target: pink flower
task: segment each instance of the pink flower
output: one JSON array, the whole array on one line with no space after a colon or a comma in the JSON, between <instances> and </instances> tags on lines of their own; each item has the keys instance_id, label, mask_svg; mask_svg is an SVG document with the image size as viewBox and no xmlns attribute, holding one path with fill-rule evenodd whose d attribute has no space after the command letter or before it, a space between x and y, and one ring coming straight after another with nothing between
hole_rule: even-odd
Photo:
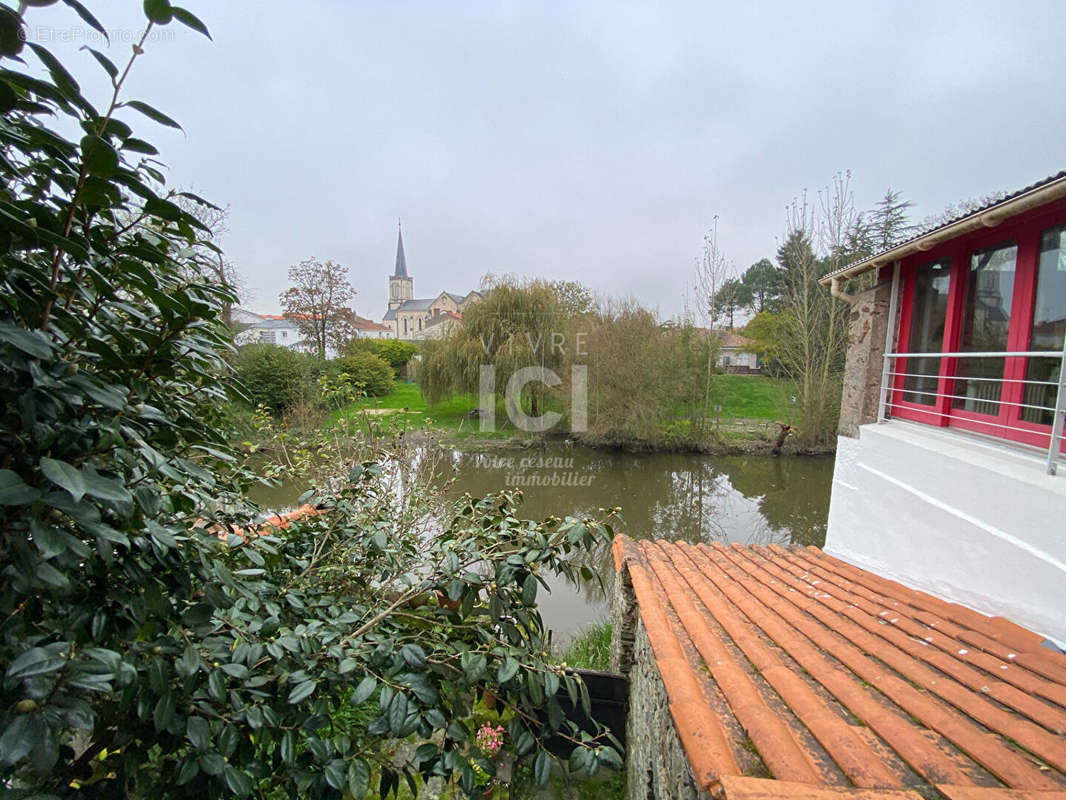
<instances>
[{"instance_id":1,"label":"pink flower","mask_svg":"<svg viewBox=\"0 0 1066 800\"><path fill-rule=\"evenodd\" d=\"M489 723L484 723L478 730L476 736L476 744L486 755L493 756L502 748L503 742L504 729L500 726L493 726Z\"/></svg>"}]
</instances>

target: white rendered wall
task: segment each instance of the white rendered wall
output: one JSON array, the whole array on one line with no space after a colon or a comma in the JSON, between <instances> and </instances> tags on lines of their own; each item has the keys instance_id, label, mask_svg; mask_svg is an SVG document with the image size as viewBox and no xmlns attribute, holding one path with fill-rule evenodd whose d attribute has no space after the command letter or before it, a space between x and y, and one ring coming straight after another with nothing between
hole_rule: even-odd
<instances>
[{"instance_id":1,"label":"white rendered wall","mask_svg":"<svg viewBox=\"0 0 1066 800\"><path fill-rule=\"evenodd\" d=\"M825 551L855 565L989 615L1005 617L1060 644L1066 644L1066 475L1047 476L1041 457L927 426L896 421L860 427L860 439L839 436Z\"/></svg>"}]
</instances>

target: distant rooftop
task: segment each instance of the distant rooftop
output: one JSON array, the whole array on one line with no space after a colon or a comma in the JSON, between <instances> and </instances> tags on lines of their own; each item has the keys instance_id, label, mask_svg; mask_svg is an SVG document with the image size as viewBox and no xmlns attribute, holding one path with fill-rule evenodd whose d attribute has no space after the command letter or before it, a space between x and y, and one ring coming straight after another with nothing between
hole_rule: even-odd
<instances>
[{"instance_id":1,"label":"distant rooftop","mask_svg":"<svg viewBox=\"0 0 1066 800\"><path fill-rule=\"evenodd\" d=\"M740 349L753 347L752 341L743 336L732 331L718 330L714 332L718 337L719 344L723 347Z\"/></svg>"},{"instance_id":2,"label":"distant rooftop","mask_svg":"<svg viewBox=\"0 0 1066 800\"><path fill-rule=\"evenodd\" d=\"M698 785L714 797L735 800L761 798L947 798L951 800L1062 800L1066 792L1066 656L1043 646L1041 637L1001 618L990 618L846 564L815 549L632 540L620 535L613 543L616 567L629 572L640 613L669 699L669 710Z\"/></svg>"},{"instance_id":3,"label":"distant rooftop","mask_svg":"<svg viewBox=\"0 0 1066 800\"><path fill-rule=\"evenodd\" d=\"M462 315L449 311L443 311L442 313L430 318L431 319L425 323L424 330L446 322L454 320L461 321L462 319Z\"/></svg>"},{"instance_id":4,"label":"distant rooftop","mask_svg":"<svg viewBox=\"0 0 1066 800\"><path fill-rule=\"evenodd\" d=\"M358 330L364 331L379 332L390 331L391 329L386 326L360 316L356 315L352 325Z\"/></svg>"}]
</instances>

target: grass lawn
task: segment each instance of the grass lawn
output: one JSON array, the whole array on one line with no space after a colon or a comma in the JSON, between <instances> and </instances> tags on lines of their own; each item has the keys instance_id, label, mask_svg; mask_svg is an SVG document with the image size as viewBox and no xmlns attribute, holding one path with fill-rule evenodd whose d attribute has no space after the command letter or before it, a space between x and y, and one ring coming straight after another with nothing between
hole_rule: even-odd
<instances>
[{"instance_id":1,"label":"grass lawn","mask_svg":"<svg viewBox=\"0 0 1066 800\"><path fill-rule=\"evenodd\" d=\"M432 407L423 399L417 383L398 382L389 395L362 399L330 415L330 422L352 416L365 409L380 409L389 413L373 415L375 420L389 420L403 424L408 428L429 428L446 430L459 437L476 436L504 438L517 434L506 415L501 403L496 415L496 431L492 433L480 433L478 419L467 416L470 411L478 407L478 398L474 395L456 395Z\"/></svg>"},{"instance_id":2,"label":"grass lawn","mask_svg":"<svg viewBox=\"0 0 1066 800\"><path fill-rule=\"evenodd\" d=\"M521 434L508 419L501 397L497 406L496 429L493 433L482 433L477 419L467 415L479 405L476 395L458 394L434 406L427 405L416 383L397 382L393 391L388 395L361 400L331 414L330 422L353 417L364 409L385 411L373 415L374 422L384 422L410 430L427 428L444 431L457 438L507 438ZM791 397L794 392L792 383L786 380L759 376L721 374L715 376L712 388L712 404L722 405L721 419L739 419L789 421L792 416Z\"/></svg>"},{"instance_id":3,"label":"grass lawn","mask_svg":"<svg viewBox=\"0 0 1066 800\"><path fill-rule=\"evenodd\" d=\"M792 414L791 397L795 392L792 382L788 380L755 375L720 374L715 376L712 386L712 404L722 405L721 418L726 419L761 419L788 422Z\"/></svg>"}]
</instances>

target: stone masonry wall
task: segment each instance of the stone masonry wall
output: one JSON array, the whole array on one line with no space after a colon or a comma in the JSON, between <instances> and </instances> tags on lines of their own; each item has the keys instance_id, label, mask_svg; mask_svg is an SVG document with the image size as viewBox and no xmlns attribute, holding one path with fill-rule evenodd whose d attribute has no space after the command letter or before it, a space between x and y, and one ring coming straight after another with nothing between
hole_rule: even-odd
<instances>
[{"instance_id":1,"label":"stone masonry wall","mask_svg":"<svg viewBox=\"0 0 1066 800\"><path fill-rule=\"evenodd\" d=\"M892 282L882 280L878 285L857 295L850 318L849 345L847 353L838 434L857 439L859 426L877 421L884 353Z\"/></svg>"},{"instance_id":2,"label":"stone masonry wall","mask_svg":"<svg viewBox=\"0 0 1066 800\"><path fill-rule=\"evenodd\" d=\"M628 800L710 800L710 795L697 787L670 712L668 698L643 623L638 620L636 625L631 669L629 673L630 700L627 728L627 748L626 759Z\"/></svg>"},{"instance_id":3,"label":"stone masonry wall","mask_svg":"<svg viewBox=\"0 0 1066 800\"><path fill-rule=\"evenodd\" d=\"M632 666L634 641L639 613L628 569L624 567L621 572L616 573L611 596L612 637L610 648L610 671L628 675Z\"/></svg>"},{"instance_id":4,"label":"stone masonry wall","mask_svg":"<svg viewBox=\"0 0 1066 800\"><path fill-rule=\"evenodd\" d=\"M669 701L640 615L628 570L624 567L615 580L611 603L612 614L611 671L624 673L629 678L629 701L626 762L628 795L629 800L710 800L710 795L700 791L695 782L669 709Z\"/></svg>"}]
</instances>

